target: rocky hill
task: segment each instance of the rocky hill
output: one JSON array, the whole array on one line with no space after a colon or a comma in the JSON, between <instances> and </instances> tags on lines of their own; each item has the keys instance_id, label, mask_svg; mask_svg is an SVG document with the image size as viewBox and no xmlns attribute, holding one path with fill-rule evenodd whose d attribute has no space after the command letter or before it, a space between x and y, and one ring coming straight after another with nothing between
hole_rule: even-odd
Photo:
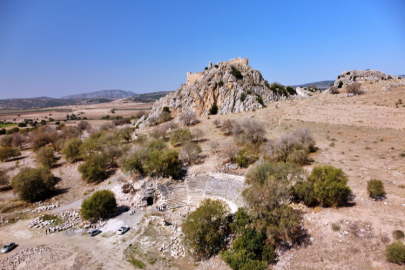
<instances>
[{"instance_id":1,"label":"rocky hill","mask_svg":"<svg viewBox=\"0 0 405 270\"><path fill-rule=\"evenodd\" d=\"M353 83L354 82L359 82L361 83L373 81L390 80L396 80L400 78L399 76L393 76L389 75L377 70L352 70L350 71L345 71L340 74L334 82L334 86L339 87L339 83L341 87L342 86Z\"/></svg>"},{"instance_id":2,"label":"rocky hill","mask_svg":"<svg viewBox=\"0 0 405 270\"><path fill-rule=\"evenodd\" d=\"M87 99L102 98L117 99L131 97L137 95L137 94L130 91L116 90L100 90L102 91L98 91L89 93L85 93L73 95L66 96L61 98L62 99Z\"/></svg>"},{"instance_id":3,"label":"rocky hill","mask_svg":"<svg viewBox=\"0 0 405 270\"><path fill-rule=\"evenodd\" d=\"M262 74L248 65L248 58L242 59L239 57L226 62L220 62L213 66L210 61L208 68L201 72L193 73L187 72L187 82L174 92L168 94L154 103L150 116L157 118L162 111L163 107L167 106L175 114L183 111L192 110L200 116L206 116L210 114L210 109L216 104L218 108L218 114L226 114L254 110L262 108L265 104L288 98L296 92L291 87L288 93L284 87L277 88L277 85L273 86L263 79Z\"/></svg>"},{"instance_id":4,"label":"rocky hill","mask_svg":"<svg viewBox=\"0 0 405 270\"><path fill-rule=\"evenodd\" d=\"M295 88L297 87L306 88L304 87L309 88L307 87L313 88L317 88L323 90L329 88L329 86L335 81L331 80L324 80L326 81L321 81L309 83L292 86Z\"/></svg>"},{"instance_id":5,"label":"rocky hill","mask_svg":"<svg viewBox=\"0 0 405 270\"><path fill-rule=\"evenodd\" d=\"M170 93L174 91L158 91L160 92L155 92L140 94L136 94L135 96L131 97L125 99L125 101L136 102L147 103L156 101Z\"/></svg>"}]
</instances>

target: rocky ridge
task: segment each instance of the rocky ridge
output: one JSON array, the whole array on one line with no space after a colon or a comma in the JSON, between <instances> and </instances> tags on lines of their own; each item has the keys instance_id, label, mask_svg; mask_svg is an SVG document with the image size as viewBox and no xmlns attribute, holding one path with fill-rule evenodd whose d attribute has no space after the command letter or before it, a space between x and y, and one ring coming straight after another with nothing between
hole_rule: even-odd
<instances>
[{"instance_id":1,"label":"rocky ridge","mask_svg":"<svg viewBox=\"0 0 405 270\"><path fill-rule=\"evenodd\" d=\"M382 72L377 70L352 70L350 71L345 71L340 74L335 81L333 85L337 87L341 82L344 85L353 84L351 83L356 82L363 83L369 81L393 80L397 80L401 78L398 76L393 76Z\"/></svg>"},{"instance_id":2,"label":"rocky ridge","mask_svg":"<svg viewBox=\"0 0 405 270\"><path fill-rule=\"evenodd\" d=\"M208 68L205 71L194 73L187 72L187 83L183 84L180 88L155 102L150 113L149 118L159 117L162 112L164 106L169 107L171 112L175 115L184 111L191 110L195 112L200 116L206 116L210 114L210 108L215 104L218 108L218 114L222 114L237 113L245 111L250 111L262 108L264 104L286 99L290 97L269 89L270 85L263 78L261 73L248 65L248 58L242 59L239 57L226 62L221 62L213 66L210 61ZM149 125L147 118L142 125Z\"/></svg>"}]
</instances>

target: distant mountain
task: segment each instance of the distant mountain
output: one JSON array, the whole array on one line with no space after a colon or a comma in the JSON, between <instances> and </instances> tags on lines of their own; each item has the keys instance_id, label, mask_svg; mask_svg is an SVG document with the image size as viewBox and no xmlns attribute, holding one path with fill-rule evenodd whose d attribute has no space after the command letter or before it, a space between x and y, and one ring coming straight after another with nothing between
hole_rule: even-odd
<instances>
[{"instance_id":1,"label":"distant mountain","mask_svg":"<svg viewBox=\"0 0 405 270\"><path fill-rule=\"evenodd\" d=\"M405 78L405 75L396 75L402 78Z\"/></svg>"},{"instance_id":2,"label":"distant mountain","mask_svg":"<svg viewBox=\"0 0 405 270\"><path fill-rule=\"evenodd\" d=\"M89 93L85 93L73 95L66 96L61 98L62 99L87 99L102 98L117 99L131 97L137 95L137 94L130 91L116 90L100 90L102 91L98 91Z\"/></svg>"},{"instance_id":3,"label":"distant mountain","mask_svg":"<svg viewBox=\"0 0 405 270\"><path fill-rule=\"evenodd\" d=\"M36 109L56 107L62 106L75 105L83 105L92 104L105 103L113 101L113 99L100 98L88 99L56 99L48 97L38 97L34 98L9 99L0 99L0 110L19 110Z\"/></svg>"},{"instance_id":4,"label":"distant mountain","mask_svg":"<svg viewBox=\"0 0 405 270\"><path fill-rule=\"evenodd\" d=\"M319 89L325 89L329 88L330 85L334 83L334 80L324 80L326 81L321 81L309 83L292 86L295 88L296 87L315 87Z\"/></svg>"},{"instance_id":5,"label":"distant mountain","mask_svg":"<svg viewBox=\"0 0 405 270\"><path fill-rule=\"evenodd\" d=\"M161 98L174 91L159 91L161 92L156 92L140 94L136 94L136 95L127 99L128 100L132 100L130 101L137 102L146 103L153 102L160 99Z\"/></svg>"}]
</instances>

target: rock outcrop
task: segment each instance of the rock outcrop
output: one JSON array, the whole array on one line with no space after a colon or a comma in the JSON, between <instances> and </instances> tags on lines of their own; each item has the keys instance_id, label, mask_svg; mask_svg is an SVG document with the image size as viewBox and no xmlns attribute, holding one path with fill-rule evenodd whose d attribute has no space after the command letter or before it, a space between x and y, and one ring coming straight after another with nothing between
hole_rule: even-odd
<instances>
[{"instance_id":1,"label":"rock outcrop","mask_svg":"<svg viewBox=\"0 0 405 270\"><path fill-rule=\"evenodd\" d=\"M248 65L248 58L242 59L238 57L227 62L221 62L215 65L210 65L204 72L191 73L187 72L187 83L182 85L178 90L169 94L154 103L151 113L142 125L148 125L148 119L156 119L162 111L165 106L169 107L171 112L175 115L183 111L192 110L200 116L206 116L210 114L210 109L215 104L218 108L218 114L240 113L239 112L255 110L263 107L263 104L278 101L289 97L269 89L270 85L263 78L261 73Z\"/></svg>"},{"instance_id":2,"label":"rock outcrop","mask_svg":"<svg viewBox=\"0 0 405 270\"><path fill-rule=\"evenodd\" d=\"M346 71L341 73L337 78L334 83L334 86L338 87L339 85L343 83L343 86L346 85L356 82L363 83L369 81L373 81L388 80L397 79L400 77L396 76L392 76L388 74L386 74L377 70L353 70L351 71Z\"/></svg>"}]
</instances>

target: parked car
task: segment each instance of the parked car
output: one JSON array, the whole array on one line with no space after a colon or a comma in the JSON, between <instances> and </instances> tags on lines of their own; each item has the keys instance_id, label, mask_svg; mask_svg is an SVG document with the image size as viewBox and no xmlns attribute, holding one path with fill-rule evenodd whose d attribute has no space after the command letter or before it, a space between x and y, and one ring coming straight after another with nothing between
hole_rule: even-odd
<instances>
[{"instance_id":1,"label":"parked car","mask_svg":"<svg viewBox=\"0 0 405 270\"><path fill-rule=\"evenodd\" d=\"M101 234L101 231L97 229L92 229L94 230L89 231L89 235L93 237L94 236L99 234L100 232Z\"/></svg>"},{"instance_id":2,"label":"parked car","mask_svg":"<svg viewBox=\"0 0 405 270\"><path fill-rule=\"evenodd\" d=\"M15 243L11 242L11 243L6 244L1 250L2 253L6 253L12 250L16 246Z\"/></svg>"},{"instance_id":3,"label":"parked car","mask_svg":"<svg viewBox=\"0 0 405 270\"><path fill-rule=\"evenodd\" d=\"M123 226L125 227L121 227L117 232L118 235L122 235L126 233L130 228L127 226Z\"/></svg>"}]
</instances>

